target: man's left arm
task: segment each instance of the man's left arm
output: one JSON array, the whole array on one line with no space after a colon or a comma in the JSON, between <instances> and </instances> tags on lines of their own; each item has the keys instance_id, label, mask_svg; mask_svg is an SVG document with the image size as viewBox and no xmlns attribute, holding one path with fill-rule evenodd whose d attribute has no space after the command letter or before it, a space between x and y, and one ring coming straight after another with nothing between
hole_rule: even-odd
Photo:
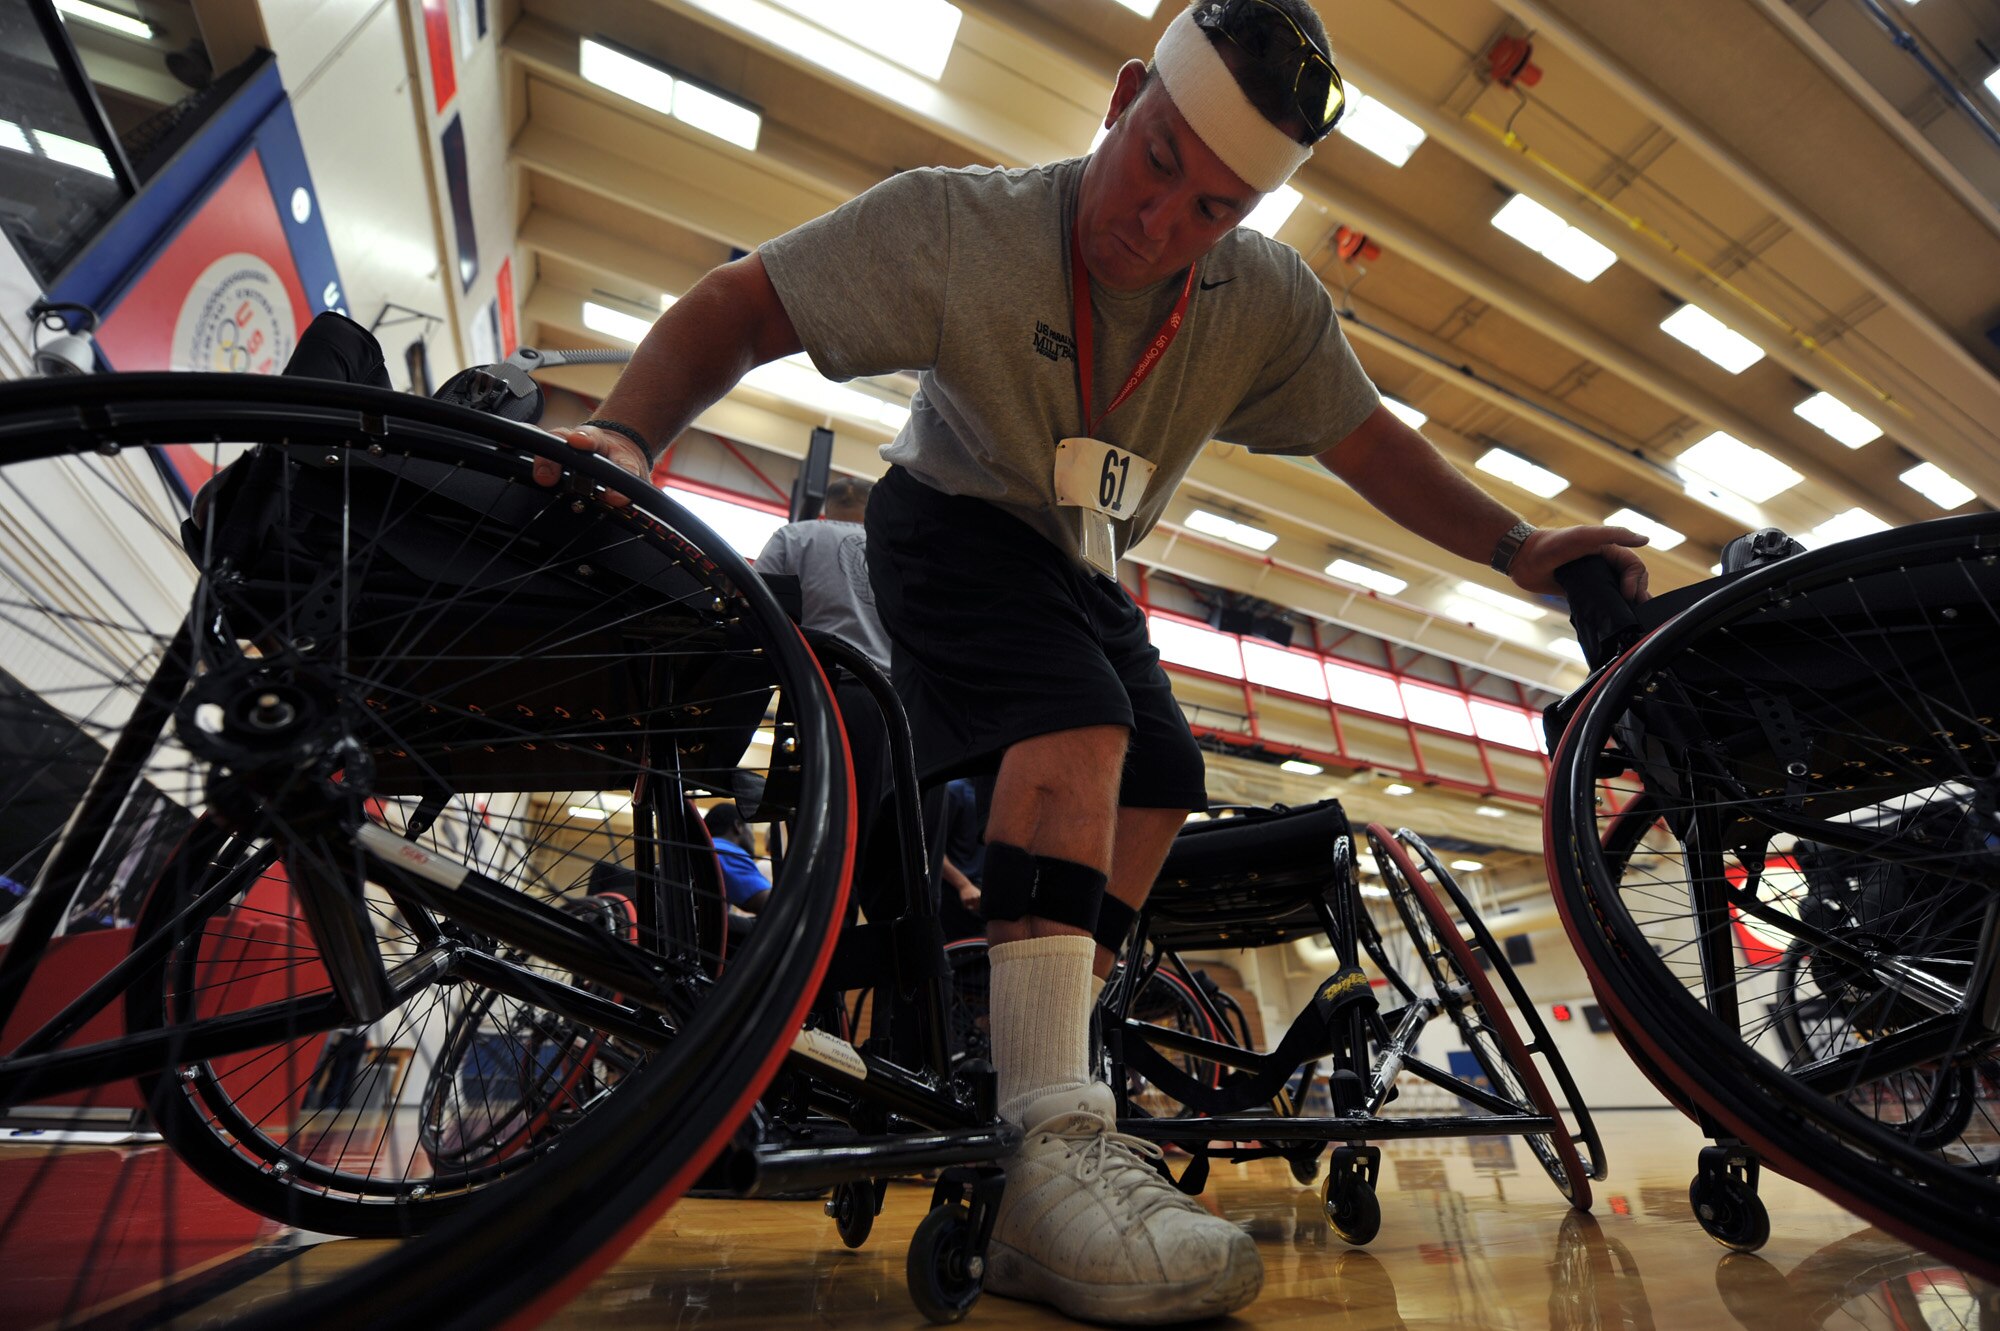
<instances>
[{"instance_id":1,"label":"man's left arm","mask_svg":"<svg viewBox=\"0 0 2000 1331\"><path fill-rule=\"evenodd\" d=\"M1381 405L1357 429L1318 456L1319 462L1395 522L1436 545L1470 561L1489 565L1499 543L1520 518L1477 486L1440 454L1431 443ZM1534 530L1515 553L1507 574L1525 591L1560 594L1552 573L1558 566L1593 553L1602 554L1620 574L1621 590L1628 600L1645 600L1648 573L1635 548L1646 544L1647 537L1623 527L1588 525Z\"/></svg>"}]
</instances>

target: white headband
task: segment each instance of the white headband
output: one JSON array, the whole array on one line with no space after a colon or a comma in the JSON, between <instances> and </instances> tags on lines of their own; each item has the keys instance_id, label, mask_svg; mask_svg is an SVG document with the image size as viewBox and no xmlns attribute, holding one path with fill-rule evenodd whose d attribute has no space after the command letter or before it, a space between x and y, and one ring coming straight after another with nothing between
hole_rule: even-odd
<instances>
[{"instance_id":1,"label":"white headband","mask_svg":"<svg viewBox=\"0 0 2000 1331\"><path fill-rule=\"evenodd\" d=\"M1310 156L1312 148L1299 143L1273 124L1249 102L1224 61L1187 8L1168 25L1155 50L1154 64L1174 105L1193 130L1221 161L1259 193L1268 193L1285 183Z\"/></svg>"}]
</instances>

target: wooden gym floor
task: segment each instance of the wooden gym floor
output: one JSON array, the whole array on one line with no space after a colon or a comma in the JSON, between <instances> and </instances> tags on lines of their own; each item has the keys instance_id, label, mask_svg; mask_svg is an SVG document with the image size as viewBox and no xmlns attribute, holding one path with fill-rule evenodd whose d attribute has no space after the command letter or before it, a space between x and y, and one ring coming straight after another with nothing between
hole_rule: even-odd
<instances>
[{"instance_id":1,"label":"wooden gym floor","mask_svg":"<svg viewBox=\"0 0 2000 1331\"><path fill-rule=\"evenodd\" d=\"M1801 1187L1766 1173L1761 1191L1774 1221L1771 1241L1759 1255L1729 1254L1698 1229L1687 1208L1686 1187L1702 1140L1682 1117L1664 1110L1600 1114L1611 1170L1588 1217L1571 1212L1521 1144L1510 1139L1421 1141L1386 1146L1381 1190L1383 1231L1365 1251L1335 1241L1320 1219L1317 1190L1297 1186L1277 1162L1217 1166L1205 1199L1256 1236L1267 1268L1263 1297L1237 1317L1208 1323L1209 1327L1378 1331L1417 1328L1511 1331L1742 1329L1753 1331L1929 1331L2000 1327L2000 1292L1890 1238ZM818 1202L686 1200L674 1208L619 1262L548 1324L567 1331L804 1327L869 1331L913 1331L927 1325L909 1302L902 1275L907 1241L928 1203L928 1185L895 1183L865 1247L845 1250ZM988 1296L974 1306L967 1328L1074 1325L1046 1309ZM295 1263L325 1273L365 1246L332 1241L302 1253ZM230 1295L254 1298L257 1280Z\"/></svg>"}]
</instances>

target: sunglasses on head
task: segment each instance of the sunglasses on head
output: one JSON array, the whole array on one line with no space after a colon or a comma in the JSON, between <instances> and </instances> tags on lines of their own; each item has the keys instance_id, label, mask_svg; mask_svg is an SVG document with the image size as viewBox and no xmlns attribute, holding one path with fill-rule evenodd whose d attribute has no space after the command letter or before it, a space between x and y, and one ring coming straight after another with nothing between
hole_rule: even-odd
<instances>
[{"instance_id":1,"label":"sunglasses on head","mask_svg":"<svg viewBox=\"0 0 2000 1331\"><path fill-rule=\"evenodd\" d=\"M1280 86L1288 90L1293 109L1306 124L1310 142L1317 142L1334 128L1346 106L1344 84L1329 55L1286 13L1268 0L1213 0L1196 9L1193 22L1206 31L1218 32L1279 80Z\"/></svg>"}]
</instances>

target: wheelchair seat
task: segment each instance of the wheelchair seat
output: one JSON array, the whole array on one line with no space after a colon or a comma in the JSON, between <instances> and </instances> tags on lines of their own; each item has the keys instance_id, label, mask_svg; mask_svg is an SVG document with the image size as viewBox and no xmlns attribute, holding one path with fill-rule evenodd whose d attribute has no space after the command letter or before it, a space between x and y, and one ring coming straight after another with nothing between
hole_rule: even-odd
<instances>
[{"instance_id":1,"label":"wheelchair seat","mask_svg":"<svg viewBox=\"0 0 2000 1331\"><path fill-rule=\"evenodd\" d=\"M1248 948L1325 935L1325 924L1316 907L1327 887L1336 882L1335 850L1349 834L1349 824L1337 799L1294 808L1232 810L1227 816L1188 824L1174 840L1147 905L1149 936L1162 946L1178 949Z\"/></svg>"}]
</instances>

